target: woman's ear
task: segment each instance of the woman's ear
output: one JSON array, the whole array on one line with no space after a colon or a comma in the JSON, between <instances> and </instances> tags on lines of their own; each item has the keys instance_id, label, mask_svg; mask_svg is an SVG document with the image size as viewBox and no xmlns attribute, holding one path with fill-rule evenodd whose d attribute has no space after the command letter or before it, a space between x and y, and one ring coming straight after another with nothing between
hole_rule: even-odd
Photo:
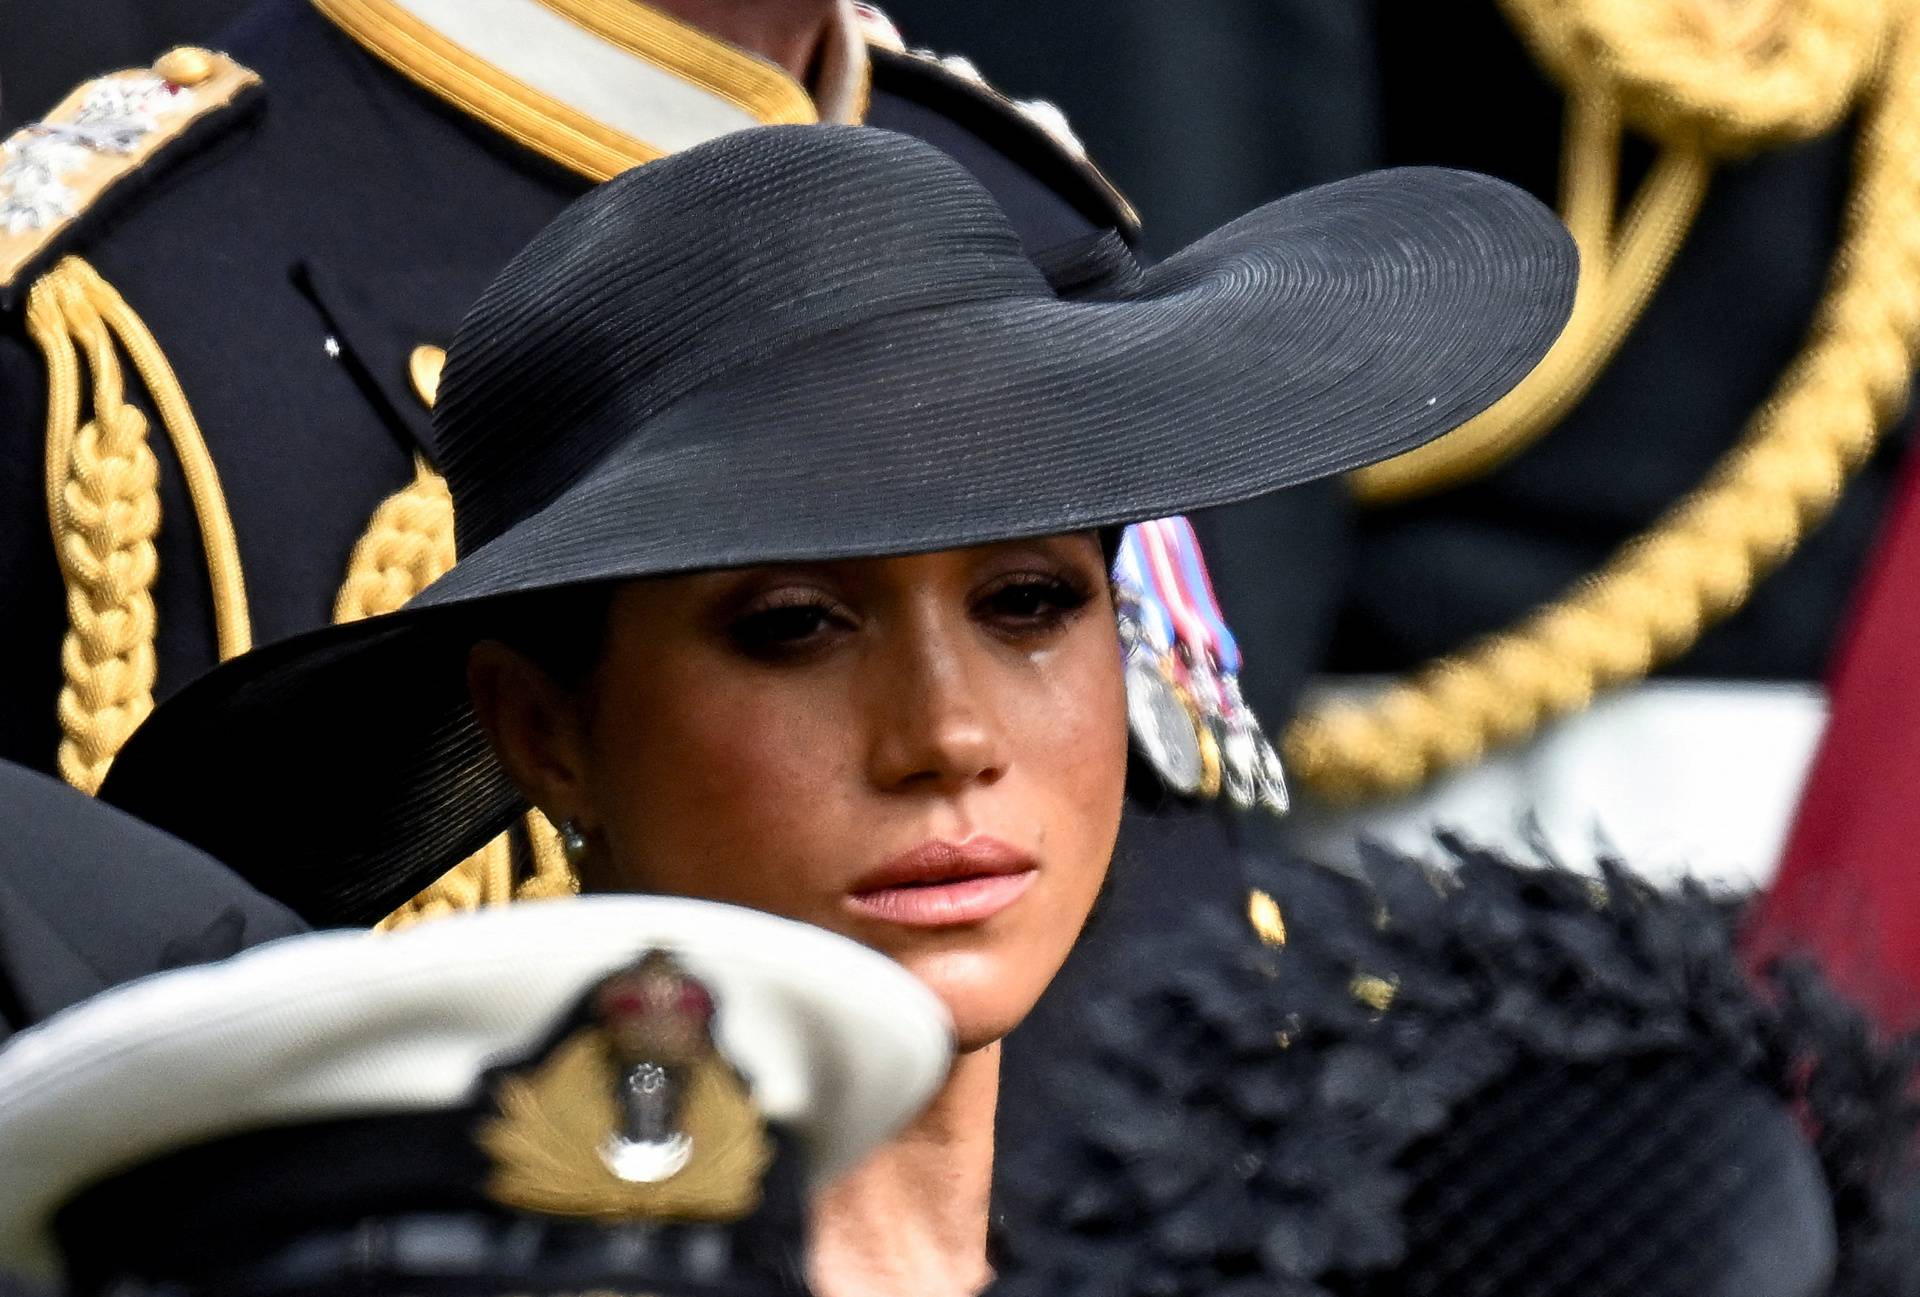
<instances>
[{"instance_id":1,"label":"woman's ear","mask_svg":"<svg viewBox=\"0 0 1920 1297\"><path fill-rule=\"evenodd\" d=\"M477 643L468 656L468 686L475 715L504 768L525 797L556 823L583 818L588 806L586 725L581 700L525 655L499 641Z\"/></svg>"}]
</instances>

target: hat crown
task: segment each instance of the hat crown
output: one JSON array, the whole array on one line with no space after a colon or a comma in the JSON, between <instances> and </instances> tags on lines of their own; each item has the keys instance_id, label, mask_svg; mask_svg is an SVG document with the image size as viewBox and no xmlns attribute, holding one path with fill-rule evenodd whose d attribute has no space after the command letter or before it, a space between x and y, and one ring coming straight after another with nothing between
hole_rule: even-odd
<instances>
[{"instance_id":1,"label":"hat crown","mask_svg":"<svg viewBox=\"0 0 1920 1297\"><path fill-rule=\"evenodd\" d=\"M916 309L1051 292L995 200L964 168L928 144L866 127L753 128L624 173L568 208L520 253L467 315L451 349L435 420L442 467L453 493L463 555L537 510L644 422L721 373L844 327Z\"/></svg>"}]
</instances>

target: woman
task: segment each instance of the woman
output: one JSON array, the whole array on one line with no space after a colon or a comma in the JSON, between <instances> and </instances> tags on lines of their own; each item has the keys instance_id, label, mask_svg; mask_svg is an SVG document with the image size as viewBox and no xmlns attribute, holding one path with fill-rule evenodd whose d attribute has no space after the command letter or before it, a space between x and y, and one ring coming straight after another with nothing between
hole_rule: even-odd
<instances>
[{"instance_id":1,"label":"woman","mask_svg":"<svg viewBox=\"0 0 1920 1297\"><path fill-rule=\"evenodd\" d=\"M846 933L898 959L940 995L955 1019L962 1060L920 1121L819 1205L811 1269L822 1294L967 1292L983 1284L999 1041L1031 1007L1077 938L1107 874L1127 771L1125 667L1106 570L1117 524L1251 497L1420 445L1492 403L1545 353L1569 312L1576 258L1559 224L1517 190L1454 172L1370 176L1266 206L1146 273L1112 237L1038 269L980 185L932 149L879 131L750 131L652 164L587 196L532 243L477 304L452 349L435 418L440 462L455 496L463 561L404 612L274 645L227 665L159 710L121 755L105 795L202 845L316 922L371 922L503 827L530 802L560 825L583 885L738 901ZM366 760L338 754L373 737Z\"/></svg>"}]
</instances>

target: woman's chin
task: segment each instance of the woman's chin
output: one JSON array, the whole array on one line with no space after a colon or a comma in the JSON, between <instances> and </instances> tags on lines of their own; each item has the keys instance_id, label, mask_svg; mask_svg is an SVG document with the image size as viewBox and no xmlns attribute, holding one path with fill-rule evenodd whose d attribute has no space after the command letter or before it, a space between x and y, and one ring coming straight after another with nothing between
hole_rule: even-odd
<instances>
[{"instance_id":1,"label":"woman's chin","mask_svg":"<svg viewBox=\"0 0 1920 1297\"><path fill-rule=\"evenodd\" d=\"M1000 1041L1024 1020L1047 985L1052 971L1017 967L1016 962L981 952L944 952L905 956L900 961L938 996L952 1017L958 1049L965 1054Z\"/></svg>"}]
</instances>

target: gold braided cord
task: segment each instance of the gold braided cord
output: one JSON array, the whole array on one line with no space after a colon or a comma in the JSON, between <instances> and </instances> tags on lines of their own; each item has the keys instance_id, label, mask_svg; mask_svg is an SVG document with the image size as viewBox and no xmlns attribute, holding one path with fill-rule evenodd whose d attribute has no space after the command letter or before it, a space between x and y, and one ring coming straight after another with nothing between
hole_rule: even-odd
<instances>
[{"instance_id":1,"label":"gold braided cord","mask_svg":"<svg viewBox=\"0 0 1920 1297\"><path fill-rule=\"evenodd\" d=\"M395 611L453 565L455 552L452 500L445 481L417 456L413 481L381 502L350 556L347 575L335 599L335 621L342 624ZM397 928L417 920L503 902L511 896L513 867L509 840L504 836L494 839L380 923L382 929Z\"/></svg>"},{"instance_id":2,"label":"gold braided cord","mask_svg":"<svg viewBox=\"0 0 1920 1297\"><path fill-rule=\"evenodd\" d=\"M29 333L44 355L49 375L46 446L44 469L47 517L56 554L60 545L64 495L68 470L68 458L78 423L81 404L81 380L77 350L61 301L58 280L42 280L29 292L26 319Z\"/></svg>"},{"instance_id":3,"label":"gold braided cord","mask_svg":"<svg viewBox=\"0 0 1920 1297\"><path fill-rule=\"evenodd\" d=\"M71 277L48 276L35 285L28 306L36 337L44 338L61 391L50 391L47 456L55 550L65 584L68 626L61 648L63 682L57 705L62 734L56 761L64 779L87 793L96 792L123 740L151 710L157 669L154 647L156 612L151 590L158 566L154 539L159 527L158 466L148 443L145 416L124 401L121 376L107 328ZM82 390L73 361L76 341L93 378L93 418L81 421Z\"/></svg>"},{"instance_id":4,"label":"gold braided cord","mask_svg":"<svg viewBox=\"0 0 1920 1297\"><path fill-rule=\"evenodd\" d=\"M196 512L209 571L219 652L223 660L250 648L251 630L238 545L215 464L172 367L138 314L83 259L69 256L37 280L28 298L27 328L45 357L49 377L45 477L49 523L66 587L69 628L62 643L59 770L74 787L95 793L124 741L153 708L158 614L151 590L158 570L159 472L146 415L127 401L120 353L130 358L168 433ZM396 610L450 567L455 559L452 501L444 480L418 459L413 481L382 504L355 548L333 611L340 623ZM387 923L504 902L516 895L510 839L502 835L416 898ZM578 889L552 826L535 811L524 822L533 869L518 891L521 896L564 895ZM92 391L82 381L82 354ZM90 396L92 418L82 419Z\"/></svg>"},{"instance_id":5,"label":"gold braided cord","mask_svg":"<svg viewBox=\"0 0 1920 1297\"><path fill-rule=\"evenodd\" d=\"M524 900L566 896L579 893L579 880L566 858L558 831L541 811L535 809L528 813L525 823L532 859L532 872L520 882L515 892L515 899Z\"/></svg>"},{"instance_id":6,"label":"gold braided cord","mask_svg":"<svg viewBox=\"0 0 1920 1297\"><path fill-rule=\"evenodd\" d=\"M1693 142L1711 155L1736 156L1764 147L1813 138L1837 126L1876 67L1884 38L1905 0L1500 0L1501 7L1539 62L1564 85L1590 75L1616 88L1627 124L1656 140Z\"/></svg>"},{"instance_id":7,"label":"gold braided cord","mask_svg":"<svg viewBox=\"0 0 1920 1297\"><path fill-rule=\"evenodd\" d=\"M62 734L57 764L64 778L83 791L95 792L124 740L153 707L157 613L151 593L159 562L154 542L160 523L158 464L150 446L148 419L127 400L119 352L131 357L183 465L207 555L222 653L245 651L251 637L237 548L217 473L173 372L137 315L82 259L68 256L36 282L28 301L28 328L47 361L49 377L45 470L48 514L56 553L65 582L68 625L61 652L64 681L58 705ZM82 387L80 353L92 380L90 395ZM89 395L93 418L81 418Z\"/></svg>"},{"instance_id":8,"label":"gold braided cord","mask_svg":"<svg viewBox=\"0 0 1920 1297\"><path fill-rule=\"evenodd\" d=\"M381 931L394 931L421 921L506 903L513 898L513 865L510 835L503 834L493 839L384 918L375 926Z\"/></svg>"},{"instance_id":9,"label":"gold braided cord","mask_svg":"<svg viewBox=\"0 0 1920 1297\"><path fill-rule=\"evenodd\" d=\"M333 619L341 624L395 611L450 568L456 559L451 495L444 480L416 456L414 480L381 502L350 556L347 576L336 597Z\"/></svg>"},{"instance_id":10,"label":"gold braided cord","mask_svg":"<svg viewBox=\"0 0 1920 1297\"><path fill-rule=\"evenodd\" d=\"M174 372L149 330L127 303L86 264L75 259L72 272L82 281L90 304L98 310L133 363L166 428L195 511L210 579L218 654L222 662L249 650L252 644L249 611L235 533L218 475L200 428Z\"/></svg>"},{"instance_id":11,"label":"gold braided cord","mask_svg":"<svg viewBox=\"0 0 1920 1297\"><path fill-rule=\"evenodd\" d=\"M1757 580L1777 565L1833 506L1849 473L1862 462L1909 398L1920 341L1920 2L1900 0L1857 146L1855 185L1832 277L1806 346L1728 456L1649 532L1624 546L1602 570L1515 628L1428 667L1366 704L1332 704L1307 712L1287 733L1284 745L1293 770L1327 801L1344 801L1410 790L1437 772L1475 760L1490 747L1522 739L1553 718L1583 708L1599 690L1634 680L1690 647L1705 627L1741 605Z\"/></svg>"}]
</instances>

